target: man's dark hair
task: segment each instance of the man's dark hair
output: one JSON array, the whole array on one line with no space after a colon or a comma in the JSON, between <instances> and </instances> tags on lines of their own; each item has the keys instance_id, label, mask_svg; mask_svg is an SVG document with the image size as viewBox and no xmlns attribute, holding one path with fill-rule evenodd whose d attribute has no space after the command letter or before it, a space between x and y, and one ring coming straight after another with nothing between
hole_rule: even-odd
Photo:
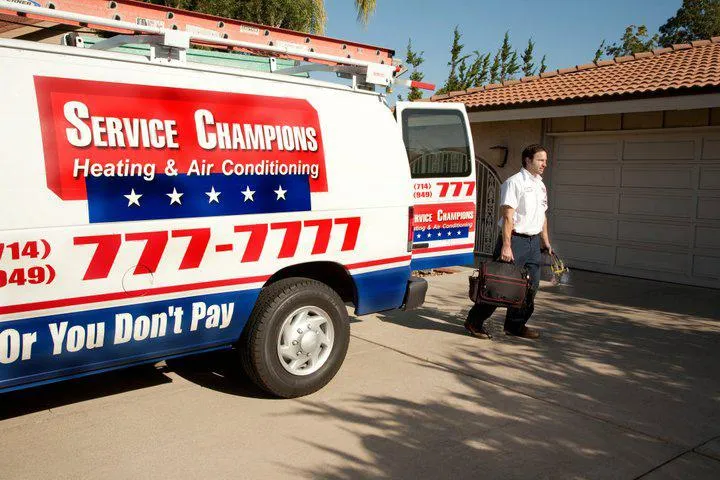
<instances>
[{"instance_id":1,"label":"man's dark hair","mask_svg":"<svg viewBox=\"0 0 720 480\"><path fill-rule=\"evenodd\" d=\"M547 149L543 146L539 144L532 144L524 148L522 155L522 166L526 168L527 160L532 160L535 154L539 152L546 152L547 154Z\"/></svg>"}]
</instances>

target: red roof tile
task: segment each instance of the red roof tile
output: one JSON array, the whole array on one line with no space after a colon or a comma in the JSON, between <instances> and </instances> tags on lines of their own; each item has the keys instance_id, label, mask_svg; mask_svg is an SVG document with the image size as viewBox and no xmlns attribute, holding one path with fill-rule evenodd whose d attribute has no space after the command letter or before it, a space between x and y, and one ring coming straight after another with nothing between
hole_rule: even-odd
<instances>
[{"instance_id":1,"label":"red roof tile","mask_svg":"<svg viewBox=\"0 0 720 480\"><path fill-rule=\"evenodd\" d=\"M635 59L650 57L654 55L653 54L651 51L648 51L644 52L639 52L633 55Z\"/></svg>"},{"instance_id":2,"label":"red roof tile","mask_svg":"<svg viewBox=\"0 0 720 480\"><path fill-rule=\"evenodd\" d=\"M710 40L697 41L633 55L544 73L539 76L529 77L497 84L492 84L459 92L431 97L431 101L441 101L464 102L468 108L506 106L540 102L591 99L610 96L660 92L695 87L720 87L720 37L714 37Z\"/></svg>"}]
</instances>

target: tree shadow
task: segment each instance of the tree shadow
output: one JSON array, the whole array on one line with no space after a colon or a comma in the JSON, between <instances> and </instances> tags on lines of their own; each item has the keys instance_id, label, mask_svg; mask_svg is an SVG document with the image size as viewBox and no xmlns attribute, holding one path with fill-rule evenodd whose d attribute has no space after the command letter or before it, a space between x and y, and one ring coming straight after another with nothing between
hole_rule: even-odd
<instances>
[{"instance_id":1,"label":"tree shadow","mask_svg":"<svg viewBox=\"0 0 720 480\"><path fill-rule=\"evenodd\" d=\"M593 288L555 289L541 293L533 322L544 332L540 342L507 337L501 343L479 340L472 346L444 336L445 346L426 353L426 345L402 350L427 372L453 376L454 382L424 399L401 394L361 395L330 404L303 400L299 413L337 421L345 431L355 436L362 447L362 454L349 455L340 448L316 441L313 446L327 453L329 466L303 472L309 476L334 479L369 478L444 478L449 476L503 478L635 478L676 455L720 434L720 325L708 306L685 304L648 310L645 296L625 293L616 304L612 295L582 295ZM380 315L381 320L412 329L462 333L462 308L456 295L441 294L430 298L427 306L413 312L390 312ZM501 319L505 312L498 310L494 316ZM668 291L666 285L650 286ZM706 293L692 292L699 299Z\"/></svg>"}]
</instances>

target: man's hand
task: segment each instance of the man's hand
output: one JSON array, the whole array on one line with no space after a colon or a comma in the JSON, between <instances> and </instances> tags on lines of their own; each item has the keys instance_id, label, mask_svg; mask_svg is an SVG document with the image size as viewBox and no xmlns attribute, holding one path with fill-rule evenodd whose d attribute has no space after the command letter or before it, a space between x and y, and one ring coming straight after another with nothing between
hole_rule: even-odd
<instances>
[{"instance_id":1,"label":"man's hand","mask_svg":"<svg viewBox=\"0 0 720 480\"><path fill-rule=\"evenodd\" d=\"M541 242L543 246L544 244L544 249L547 250L548 254L551 255L553 254L553 250L549 238L548 227L547 216L544 221L543 228L541 232Z\"/></svg>"},{"instance_id":2,"label":"man's hand","mask_svg":"<svg viewBox=\"0 0 720 480\"><path fill-rule=\"evenodd\" d=\"M504 244L501 250L501 254L500 259L505 262L514 262L514 258L512 250L510 246L505 244Z\"/></svg>"}]
</instances>

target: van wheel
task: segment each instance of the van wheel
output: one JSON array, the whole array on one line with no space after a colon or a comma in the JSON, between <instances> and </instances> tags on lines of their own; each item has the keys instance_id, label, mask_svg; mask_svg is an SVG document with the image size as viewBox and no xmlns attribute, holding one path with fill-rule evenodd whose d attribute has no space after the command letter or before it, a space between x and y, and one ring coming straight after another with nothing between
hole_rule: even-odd
<instances>
[{"instance_id":1,"label":"van wheel","mask_svg":"<svg viewBox=\"0 0 720 480\"><path fill-rule=\"evenodd\" d=\"M239 343L240 354L245 371L256 384L273 395L285 398L291 398L310 394L325 386L336 374L345 358L349 341L349 323L345 305L335 291L319 281L302 278L288 278L270 285L262 290Z\"/></svg>"}]
</instances>

